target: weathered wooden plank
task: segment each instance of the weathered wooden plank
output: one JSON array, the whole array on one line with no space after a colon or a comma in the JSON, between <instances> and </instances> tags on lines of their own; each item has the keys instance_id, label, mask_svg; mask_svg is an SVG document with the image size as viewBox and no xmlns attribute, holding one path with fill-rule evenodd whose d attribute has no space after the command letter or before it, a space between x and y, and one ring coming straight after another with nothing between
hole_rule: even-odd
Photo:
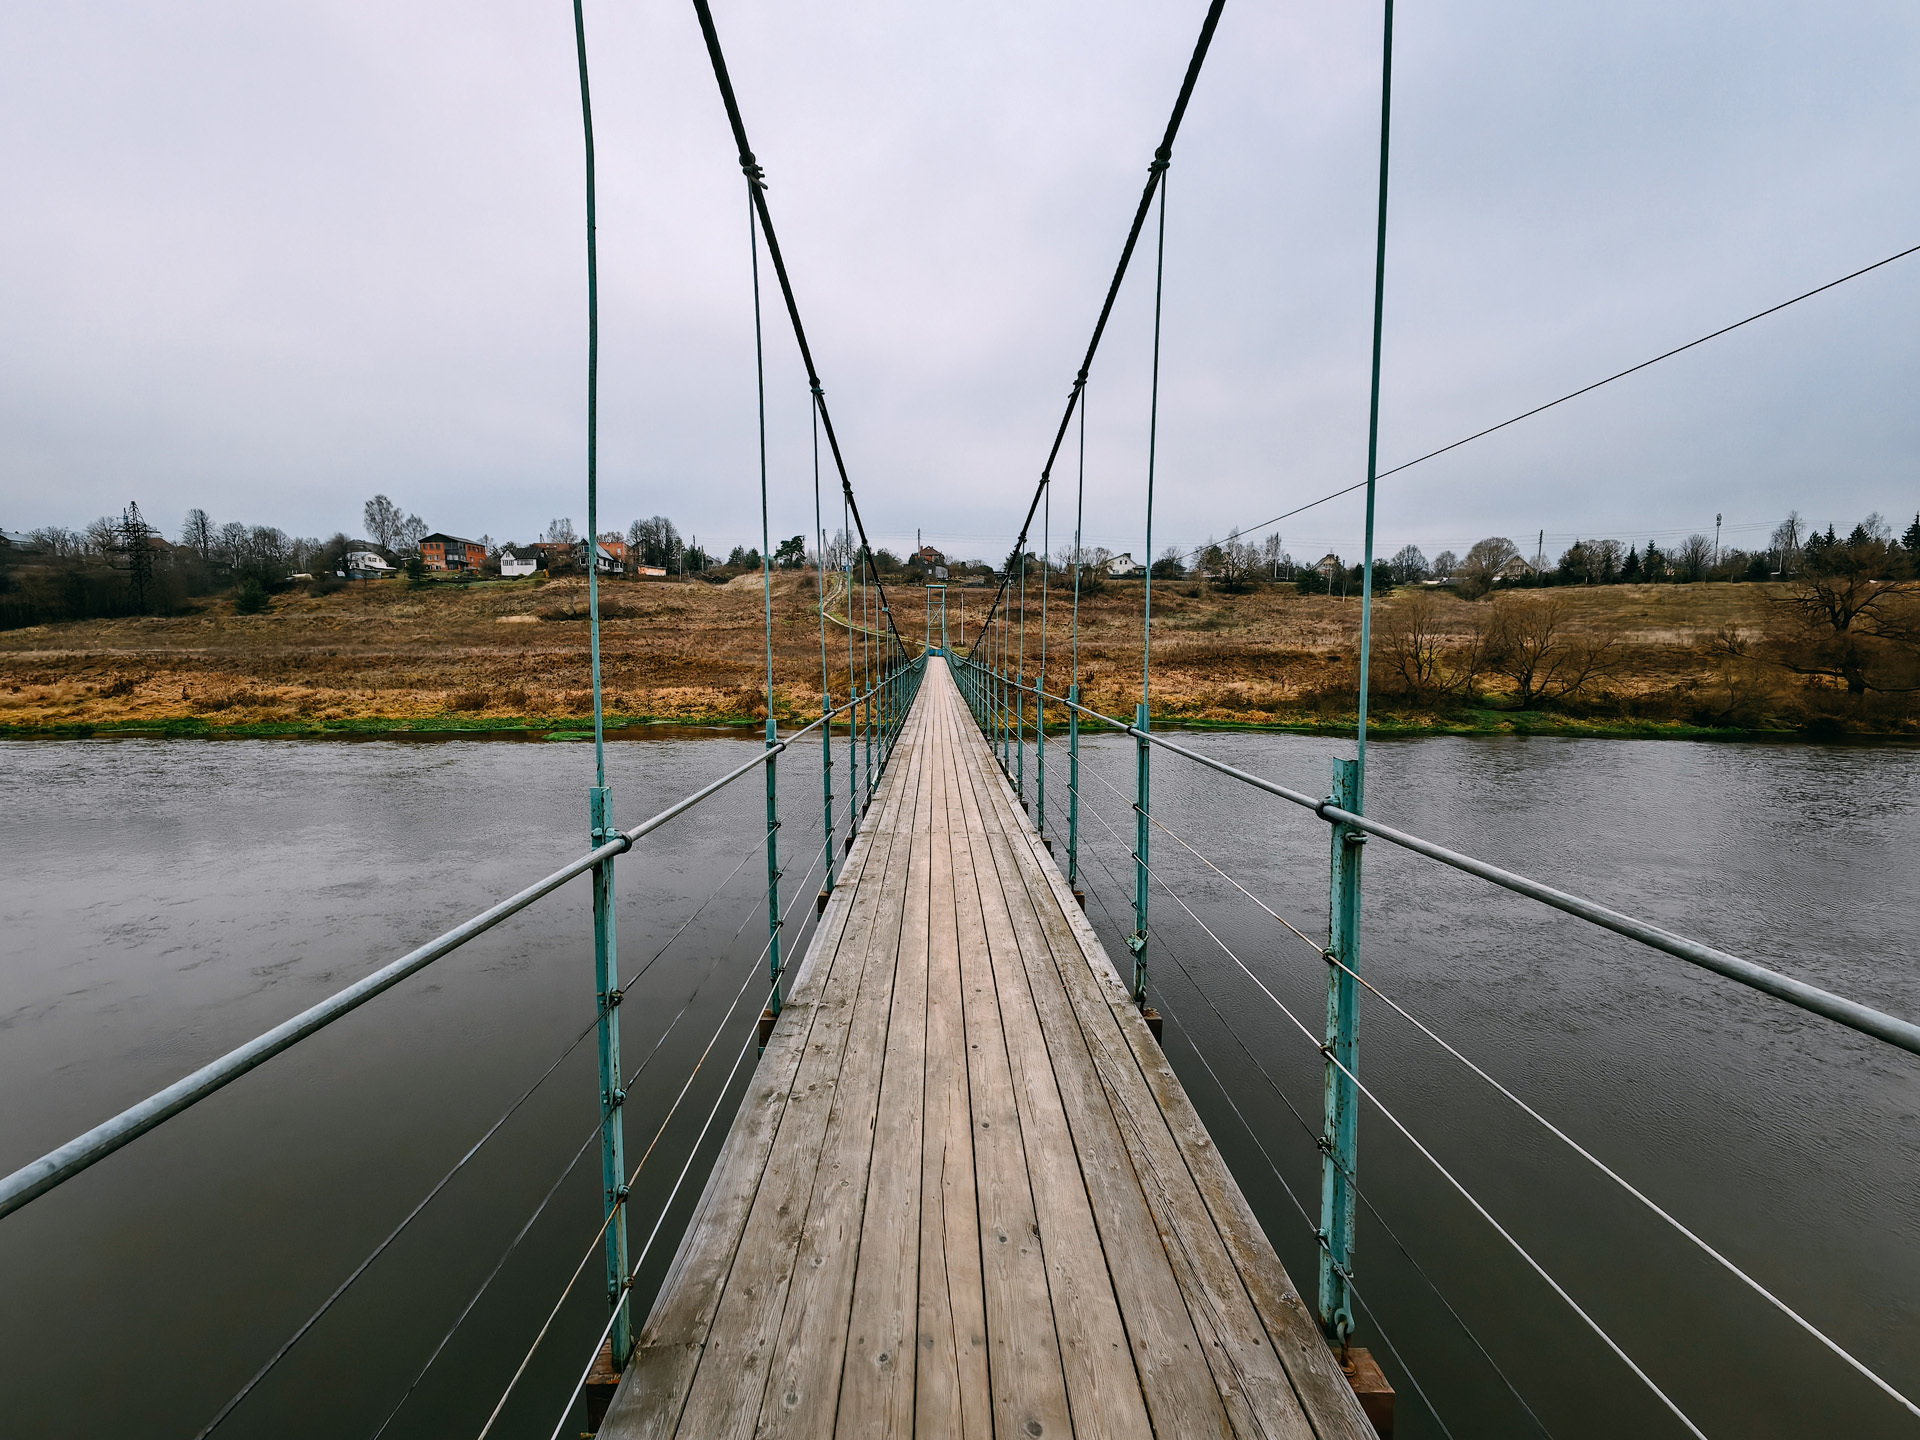
<instances>
[{"instance_id":1,"label":"weathered wooden plank","mask_svg":"<svg viewBox=\"0 0 1920 1440\"><path fill-rule=\"evenodd\" d=\"M1068 1012L1052 1044L1066 1046L1076 1037L1086 1048L1091 1077L1102 1093L1098 1103L1115 1122L1130 1163L1130 1178L1148 1213L1159 1267L1173 1285L1173 1303L1180 1307L1201 1345L1193 1358L1205 1360L1187 1369L1181 1377L1188 1385L1210 1382L1237 1435L1306 1440L1312 1435L1298 1400L1165 1127L1152 1094L1135 1067L1120 1032L1120 1020L1104 1002L1058 907L1050 904L1044 918L1061 950L1047 950L1050 962L1064 958L1070 968L1056 972L1052 982ZM1022 873L1009 882L1047 889L1032 850L1024 846ZM1078 1011L1073 1008L1072 987L1082 990Z\"/></svg>"},{"instance_id":2,"label":"weathered wooden plank","mask_svg":"<svg viewBox=\"0 0 1920 1440\"><path fill-rule=\"evenodd\" d=\"M1038 1037L1051 1061L1096 1223L1148 1411L1158 1434L1192 1436L1258 1433L1258 1423L1237 1387L1216 1387L1197 1331L1121 1132L1057 967L1052 945L1065 937L1076 965L1085 965L1061 916L1045 914L1058 903L1044 883L1031 883L1027 870L1035 864L1017 819L999 792L1004 783L982 751L971 768L974 786L990 804L998 800L1003 832L995 838L994 849L1038 1026Z\"/></svg>"},{"instance_id":3,"label":"weathered wooden plank","mask_svg":"<svg viewBox=\"0 0 1920 1440\"><path fill-rule=\"evenodd\" d=\"M749 1094L601 1433L610 1436L822 1435L1255 1437L1273 1440L1362 1440L1371 1433L1333 1359L1100 946L978 735L943 664L935 662Z\"/></svg>"},{"instance_id":4,"label":"weathered wooden plank","mask_svg":"<svg viewBox=\"0 0 1920 1440\"><path fill-rule=\"evenodd\" d=\"M886 1023L884 1066L868 1135L869 1167L850 1309L841 1325L846 1341L834 1432L851 1437L910 1434L913 1428L920 1246L921 1166L914 1162L920 1154L925 1110L926 1013L930 924L933 803L943 751L934 713L922 706L916 748L919 782L913 813L890 1015Z\"/></svg>"},{"instance_id":5,"label":"weathered wooden plank","mask_svg":"<svg viewBox=\"0 0 1920 1440\"><path fill-rule=\"evenodd\" d=\"M1029 1176L985 926L981 885L995 883L991 872L983 879L977 875L970 827L978 817L964 815L966 788L959 788L963 817L952 829L952 851L982 1259L983 1296L995 1436L1056 1436L1073 1434L1047 1269Z\"/></svg>"},{"instance_id":6,"label":"weathered wooden plank","mask_svg":"<svg viewBox=\"0 0 1920 1440\"><path fill-rule=\"evenodd\" d=\"M1058 871L1035 841L1026 844L1035 877L1052 891L1056 904L1042 912L1066 922L1085 968L1062 963L1060 970L1111 1093L1159 1223L1188 1261L1182 1287L1196 1316L1211 1316L1223 1341L1233 1341L1228 1357L1263 1419L1282 1414L1282 1406L1260 1402L1280 1389L1260 1356L1234 1292L1242 1293L1277 1359L1303 1418L1323 1440L1369 1440L1373 1432L1328 1347L1193 1107ZM1151 1110L1137 1088L1141 1081L1147 1087ZM1204 1224L1192 1205L1196 1196L1204 1210ZM1179 1155L1177 1169L1167 1148L1169 1140ZM1113 1022L1112 1030L1100 1023L1101 1011ZM1072 955L1062 943L1062 960Z\"/></svg>"},{"instance_id":7,"label":"weathered wooden plank","mask_svg":"<svg viewBox=\"0 0 1920 1440\"><path fill-rule=\"evenodd\" d=\"M1040 1230L1076 1434L1147 1437L1152 1431L1101 1238L1054 1072L1061 1057L1048 1055L1035 1011L1010 906L1017 906L1031 925L1031 909L1024 887L1009 895L1004 871L1012 869L1003 828L1013 820L999 796L977 783L977 766L968 765L962 803L982 899L984 921ZM1151 1224L1141 1224L1120 1246L1158 1246ZM1224 1433L1224 1426L1211 1426L1205 1408L1194 1414L1195 1434ZM1184 1311L1175 1309L1166 1318L1184 1320ZM1217 1413L1209 1393L1200 1398Z\"/></svg>"},{"instance_id":8,"label":"weathered wooden plank","mask_svg":"<svg viewBox=\"0 0 1920 1440\"><path fill-rule=\"evenodd\" d=\"M633 1411L647 1423L631 1435L716 1435L729 1432L727 1422L710 1423L712 1415L732 1409L749 1431L758 1410L767 1364L783 1307L806 1204L837 1083L846 1036L863 971L860 963L881 899L880 885L857 886L834 962L824 977L781 1121L764 1166L746 1194L747 1216L733 1249L706 1279L707 1323L688 1340L692 1364L655 1375L651 1355L641 1354L608 1415L609 1424L624 1418L622 1397L634 1393ZM894 835L885 820L900 804L904 787L896 773L883 785L869 868L890 859Z\"/></svg>"},{"instance_id":9,"label":"weathered wooden plank","mask_svg":"<svg viewBox=\"0 0 1920 1440\"><path fill-rule=\"evenodd\" d=\"M808 964L768 1044L649 1317L600 1433L623 1440L672 1435L779 1128L783 1121L801 1060L808 1050L822 994L850 924L857 931L865 921L852 913L858 879L874 861L877 827L865 829L848 855L843 886L836 891L811 944ZM877 859L884 864L884 843Z\"/></svg>"},{"instance_id":10,"label":"weathered wooden plank","mask_svg":"<svg viewBox=\"0 0 1920 1440\"><path fill-rule=\"evenodd\" d=\"M726 1409L730 1432L696 1409L699 1393L691 1398L682 1434L703 1437L728 1433L812 1436L830 1433L847 1333L847 1316L860 1241L868 1172L872 1161L873 1119L884 1059L910 859L911 820L922 778L923 751L905 735L894 757L902 767L902 797L889 822L894 830L887 861L879 880L878 904L862 964L862 978L846 1037L826 1131L817 1154L798 1158L811 1177L786 1296L779 1316L755 1429L750 1415ZM724 1401L733 1387L720 1385L714 1393Z\"/></svg>"},{"instance_id":11,"label":"weathered wooden plank","mask_svg":"<svg viewBox=\"0 0 1920 1440\"><path fill-rule=\"evenodd\" d=\"M962 997L951 835L958 804L957 725L950 708L941 716L933 818L925 1102L914 1434L929 1440L992 1440L992 1415Z\"/></svg>"}]
</instances>

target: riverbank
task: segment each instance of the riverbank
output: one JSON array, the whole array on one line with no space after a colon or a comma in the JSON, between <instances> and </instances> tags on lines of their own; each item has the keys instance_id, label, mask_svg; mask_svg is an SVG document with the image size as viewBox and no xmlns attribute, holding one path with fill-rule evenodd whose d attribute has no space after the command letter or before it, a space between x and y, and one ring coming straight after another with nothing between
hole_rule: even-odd
<instances>
[{"instance_id":1,"label":"riverbank","mask_svg":"<svg viewBox=\"0 0 1920 1440\"><path fill-rule=\"evenodd\" d=\"M135 734L193 737L550 737L591 726L584 580L477 584L369 582L328 593L279 595L266 615L238 615L224 598L176 616L62 623L0 632L0 738ZM1564 603L1571 634L1606 637L1614 650L1607 673L1570 700L1522 709L1508 681L1488 674L1457 701L1419 703L1401 693L1377 656L1371 733L1377 736L1528 734L1646 738L1920 737L1915 706L1857 704L1725 648L1728 634L1762 637L1777 615L1780 587L1763 584L1570 588L1545 592ZM1229 595L1195 581L1154 587L1153 724L1298 733L1352 733L1357 675L1358 603L1272 585ZM749 725L766 717L764 606L757 576L722 585L614 581L603 587L603 686L616 739L686 727ZM1080 603L1079 677L1085 703L1109 715L1131 716L1140 675L1139 586L1111 583ZM785 725L809 723L821 710L821 630L814 577L800 571L775 577L774 710ZM862 636L849 637L839 601L828 606L827 689L841 699L866 668ZM1063 694L1071 680L1070 595L1052 591L1047 609L1047 687ZM973 639L990 592L950 590L946 626L956 647ZM1442 596L1440 646L1464 644L1487 607ZM902 583L889 588L894 614L909 640L925 634L924 592ZM1040 667L1040 603L1036 586L1027 603L1027 673ZM1409 596L1383 598L1382 618Z\"/></svg>"}]
</instances>

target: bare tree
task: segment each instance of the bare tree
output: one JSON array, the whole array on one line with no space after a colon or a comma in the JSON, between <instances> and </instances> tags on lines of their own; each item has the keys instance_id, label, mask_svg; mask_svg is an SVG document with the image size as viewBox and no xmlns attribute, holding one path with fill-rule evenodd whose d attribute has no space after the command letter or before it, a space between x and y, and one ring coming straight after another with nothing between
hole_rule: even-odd
<instances>
[{"instance_id":1,"label":"bare tree","mask_svg":"<svg viewBox=\"0 0 1920 1440\"><path fill-rule=\"evenodd\" d=\"M1443 580L1453 578L1460 563L1455 553L1450 550L1443 550L1435 558L1432 564L1432 574L1434 578Z\"/></svg>"},{"instance_id":2,"label":"bare tree","mask_svg":"<svg viewBox=\"0 0 1920 1440\"><path fill-rule=\"evenodd\" d=\"M1423 589L1397 596L1378 610L1373 629L1373 659L1388 687L1422 703L1468 692L1486 662L1485 621L1478 609Z\"/></svg>"},{"instance_id":3,"label":"bare tree","mask_svg":"<svg viewBox=\"0 0 1920 1440\"><path fill-rule=\"evenodd\" d=\"M66 527L52 526L37 529L31 533L30 537L38 548L53 557L63 559L77 558L85 553L86 541L83 535Z\"/></svg>"},{"instance_id":4,"label":"bare tree","mask_svg":"<svg viewBox=\"0 0 1920 1440\"><path fill-rule=\"evenodd\" d=\"M1704 579L1714 557L1714 541L1704 534L1697 533L1690 536L1670 558L1679 580L1690 583Z\"/></svg>"},{"instance_id":5,"label":"bare tree","mask_svg":"<svg viewBox=\"0 0 1920 1440\"><path fill-rule=\"evenodd\" d=\"M398 547L404 551L417 550L421 541L429 532L429 526L416 514L409 514L400 523L397 539Z\"/></svg>"},{"instance_id":6,"label":"bare tree","mask_svg":"<svg viewBox=\"0 0 1920 1440\"><path fill-rule=\"evenodd\" d=\"M369 539L383 549L390 551L399 548L403 516L398 507L384 494L378 494L363 505L363 521Z\"/></svg>"},{"instance_id":7,"label":"bare tree","mask_svg":"<svg viewBox=\"0 0 1920 1440\"><path fill-rule=\"evenodd\" d=\"M209 558L213 535L213 528L207 512L203 509L196 507L188 510L184 521L181 539L183 546L193 550L203 561Z\"/></svg>"},{"instance_id":8,"label":"bare tree","mask_svg":"<svg viewBox=\"0 0 1920 1440\"><path fill-rule=\"evenodd\" d=\"M1427 578L1428 568L1425 556L1417 546L1410 544L1401 548L1388 563L1395 582L1402 585L1412 585Z\"/></svg>"},{"instance_id":9,"label":"bare tree","mask_svg":"<svg viewBox=\"0 0 1920 1440\"><path fill-rule=\"evenodd\" d=\"M1504 537L1489 537L1475 543L1459 566L1460 593L1470 598L1476 598L1491 589L1502 567L1520 555L1515 543Z\"/></svg>"},{"instance_id":10,"label":"bare tree","mask_svg":"<svg viewBox=\"0 0 1920 1440\"><path fill-rule=\"evenodd\" d=\"M1486 629L1486 662L1489 669L1514 681L1519 708L1528 709L1538 703L1571 699L1587 686L1610 673L1617 663L1616 635L1576 632L1570 627L1570 604L1561 594L1504 595L1496 601Z\"/></svg>"},{"instance_id":11,"label":"bare tree","mask_svg":"<svg viewBox=\"0 0 1920 1440\"><path fill-rule=\"evenodd\" d=\"M1795 673L1841 680L1852 695L1863 695L1867 691L1906 692L1920 687L1914 671L1920 663L1920 580L1895 579L1895 552L1888 541L1864 523L1846 540L1805 545L1801 573L1791 592L1779 601L1793 619L1775 654L1780 664Z\"/></svg>"},{"instance_id":12,"label":"bare tree","mask_svg":"<svg viewBox=\"0 0 1920 1440\"><path fill-rule=\"evenodd\" d=\"M1261 568L1269 580L1278 580L1286 557L1280 534L1276 532L1266 537L1261 546Z\"/></svg>"},{"instance_id":13,"label":"bare tree","mask_svg":"<svg viewBox=\"0 0 1920 1440\"><path fill-rule=\"evenodd\" d=\"M1205 554L1208 572L1224 589L1237 590L1245 588L1250 578L1258 572L1261 564L1261 553L1250 543L1242 539L1237 531L1217 546L1209 541Z\"/></svg>"},{"instance_id":14,"label":"bare tree","mask_svg":"<svg viewBox=\"0 0 1920 1440\"><path fill-rule=\"evenodd\" d=\"M120 547L122 531L120 520L104 515L89 523L82 535L85 553L104 559L109 559L117 553Z\"/></svg>"},{"instance_id":15,"label":"bare tree","mask_svg":"<svg viewBox=\"0 0 1920 1440\"><path fill-rule=\"evenodd\" d=\"M577 542L578 536L570 519L563 517L551 519L544 536L545 542L551 544L572 544Z\"/></svg>"}]
</instances>

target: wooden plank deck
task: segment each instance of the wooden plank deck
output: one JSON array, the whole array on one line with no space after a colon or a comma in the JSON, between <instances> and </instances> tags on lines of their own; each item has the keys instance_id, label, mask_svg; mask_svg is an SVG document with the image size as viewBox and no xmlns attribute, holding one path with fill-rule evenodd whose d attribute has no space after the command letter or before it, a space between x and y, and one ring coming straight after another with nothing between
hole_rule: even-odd
<instances>
[{"instance_id":1,"label":"wooden plank deck","mask_svg":"<svg viewBox=\"0 0 1920 1440\"><path fill-rule=\"evenodd\" d=\"M765 1436L1182 1437L1367 1440L1373 1433L1315 1325L1092 931L979 736L943 660L935 658L856 845L599 1434L612 1440Z\"/></svg>"}]
</instances>

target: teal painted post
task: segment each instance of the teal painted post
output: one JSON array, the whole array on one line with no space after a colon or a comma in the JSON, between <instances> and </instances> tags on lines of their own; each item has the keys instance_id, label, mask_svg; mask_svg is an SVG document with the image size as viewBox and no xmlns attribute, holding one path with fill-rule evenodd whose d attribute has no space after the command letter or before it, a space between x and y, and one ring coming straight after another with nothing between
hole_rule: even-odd
<instances>
[{"instance_id":1,"label":"teal painted post","mask_svg":"<svg viewBox=\"0 0 1920 1440\"><path fill-rule=\"evenodd\" d=\"M1361 858L1365 833L1337 823L1332 831L1324 1099L1324 1112L1318 1313L1328 1333L1344 1343L1353 1330L1350 1290L1355 1224L1355 1174L1359 1096L1352 1076L1358 1074L1360 935ZM1331 804L1357 813L1358 767L1355 761L1335 759Z\"/></svg>"},{"instance_id":2,"label":"teal painted post","mask_svg":"<svg viewBox=\"0 0 1920 1440\"><path fill-rule=\"evenodd\" d=\"M766 779L767 861L769 925L770 997L767 1009L777 1017L782 1008L781 985L782 968L781 931L782 925L779 886L781 876L778 841L777 756L770 756L764 764ZM766 748L771 751L778 743L778 722L770 712L766 725Z\"/></svg>"},{"instance_id":3,"label":"teal painted post","mask_svg":"<svg viewBox=\"0 0 1920 1440\"><path fill-rule=\"evenodd\" d=\"M1035 824L1036 833L1044 835L1045 827L1045 801L1046 795L1044 765L1045 721L1044 670L1035 688L1036 712L1036 779Z\"/></svg>"},{"instance_id":4,"label":"teal painted post","mask_svg":"<svg viewBox=\"0 0 1920 1440\"><path fill-rule=\"evenodd\" d=\"M1137 757L1135 874L1136 886L1134 904L1137 926L1136 931L1126 942L1134 957L1134 1000L1144 1008L1146 996L1146 948L1148 933L1150 806L1150 746L1145 739L1136 738ZM1145 702L1137 706L1135 728L1141 731L1149 730L1149 712Z\"/></svg>"},{"instance_id":5,"label":"teal painted post","mask_svg":"<svg viewBox=\"0 0 1920 1440\"><path fill-rule=\"evenodd\" d=\"M1079 731L1077 706L1080 699L1079 687L1076 682L1069 688L1069 814L1067 852L1068 859L1067 876L1070 888L1077 885L1077 851L1079 808Z\"/></svg>"},{"instance_id":6,"label":"teal painted post","mask_svg":"<svg viewBox=\"0 0 1920 1440\"><path fill-rule=\"evenodd\" d=\"M1014 784L1016 796L1024 806L1024 758L1026 749L1024 727L1024 713L1025 689L1022 676L1014 681L1015 701L1015 744L1016 750Z\"/></svg>"},{"instance_id":7,"label":"teal painted post","mask_svg":"<svg viewBox=\"0 0 1920 1440\"><path fill-rule=\"evenodd\" d=\"M610 1215L626 1198L622 1111L624 1095L617 1006L620 1002L614 910L614 865L610 858L595 866L592 873L600 1091L604 1216ZM620 1303L627 1273L627 1231L623 1213L606 1226L605 1240L608 1304L618 1308L611 1338L614 1367L623 1369L632 1349L629 1309ZM618 834L611 816L610 788L603 785L590 788L590 839L596 849Z\"/></svg>"},{"instance_id":8,"label":"teal painted post","mask_svg":"<svg viewBox=\"0 0 1920 1440\"><path fill-rule=\"evenodd\" d=\"M824 849L827 859L825 891L830 894L836 886L838 856L835 845L833 790L832 732L832 702L830 693L823 693L822 701L823 713L822 754L823 760L823 798L825 837Z\"/></svg>"},{"instance_id":9,"label":"teal painted post","mask_svg":"<svg viewBox=\"0 0 1920 1440\"><path fill-rule=\"evenodd\" d=\"M873 737L875 714L875 688L869 676L869 685L863 701L864 712L864 752L865 774L862 807L863 814L870 803L874 786Z\"/></svg>"}]
</instances>

